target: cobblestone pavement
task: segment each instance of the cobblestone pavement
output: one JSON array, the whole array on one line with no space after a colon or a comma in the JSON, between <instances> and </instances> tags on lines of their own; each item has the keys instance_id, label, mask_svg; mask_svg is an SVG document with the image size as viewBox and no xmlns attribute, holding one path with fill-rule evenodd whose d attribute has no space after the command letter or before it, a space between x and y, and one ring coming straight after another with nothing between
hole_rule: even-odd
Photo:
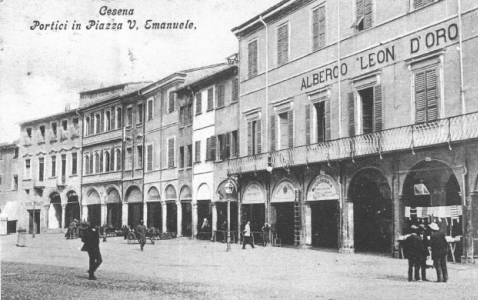
<instances>
[{"instance_id":1,"label":"cobblestone pavement","mask_svg":"<svg viewBox=\"0 0 478 300\"><path fill-rule=\"evenodd\" d=\"M382 256L361 254L347 255L324 250L260 247L243 249L238 245L233 245L231 252L226 252L226 244L180 238L170 240L156 241L155 245L147 244L143 253L137 244L129 245L121 238L111 238L100 244L103 262L96 274L99 281L89 281L86 271L88 267L88 254L79 250L82 245L80 240L64 240L60 234L42 234L33 239L29 235L26 247L15 247L16 235L1 237L1 271L2 299L388 299L478 299L478 265L449 264L450 279L448 283L424 282L407 282L407 261ZM435 270L428 270L429 280L436 280Z\"/></svg>"}]
</instances>

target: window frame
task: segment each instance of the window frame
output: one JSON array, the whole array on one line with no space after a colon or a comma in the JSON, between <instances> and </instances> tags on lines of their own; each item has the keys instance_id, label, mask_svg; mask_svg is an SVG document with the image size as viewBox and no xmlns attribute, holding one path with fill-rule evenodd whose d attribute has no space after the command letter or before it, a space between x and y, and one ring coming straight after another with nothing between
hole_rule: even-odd
<instances>
[{"instance_id":1,"label":"window frame","mask_svg":"<svg viewBox=\"0 0 478 300\"><path fill-rule=\"evenodd\" d=\"M147 100L147 120L145 121L150 121L154 119L154 97L153 99L152 97ZM151 102L151 106L150 104Z\"/></svg>"},{"instance_id":2,"label":"window frame","mask_svg":"<svg viewBox=\"0 0 478 300\"><path fill-rule=\"evenodd\" d=\"M247 78L252 78L258 75L259 73L259 68L258 70L259 62L259 46L258 37L253 38L247 42L247 61L248 65L247 74ZM253 70L250 69L252 63L250 61L251 57L250 56L250 46L252 43L256 43L256 50L255 65Z\"/></svg>"},{"instance_id":3,"label":"window frame","mask_svg":"<svg viewBox=\"0 0 478 300\"><path fill-rule=\"evenodd\" d=\"M276 51L277 57L276 55L277 61L276 59L277 66L281 66L286 64L290 62L290 46L291 48L290 41L291 33L290 22L286 21L276 26L276 43L277 41L276 47ZM279 46L280 46L279 33L279 32L283 27L287 27L287 31L286 29L287 35L287 45L286 49L287 51L287 55L285 59L285 61L281 61L282 55L281 57Z\"/></svg>"}]
</instances>

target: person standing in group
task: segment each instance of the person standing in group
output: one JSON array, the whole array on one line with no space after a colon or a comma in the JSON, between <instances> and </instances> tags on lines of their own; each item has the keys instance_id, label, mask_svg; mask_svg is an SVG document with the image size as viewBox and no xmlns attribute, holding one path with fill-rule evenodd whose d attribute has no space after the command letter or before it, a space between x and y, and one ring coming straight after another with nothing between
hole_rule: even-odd
<instances>
[{"instance_id":1,"label":"person standing in group","mask_svg":"<svg viewBox=\"0 0 478 300\"><path fill-rule=\"evenodd\" d=\"M93 226L88 221L87 226L88 226L83 235L82 240L84 244L81 250L82 251L88 252L89 258L89 271L88 269L89 276L89 280L97 280L97 279L94 273L101 264L102 262L102 257L100 252L99 243L99 234L98 229Z\"/></svg>"},{"instance_id":2,"label":"person standing in group","mask_svg":"<svg viewBox=\"0 0 478 300\"><path fill-rule=\"evenodd\" d=\"M409 282L413 281L413 274L415 281L420 281L420 268L422 257L423 245L421 237L417 235L418 227L412 224L411 228L412 232L406 239L407 252L406 250L408 261L408 280Z\"/></svg>"},{"instance_id":3,"label":"person standing in group","mask_svg":"<svg viewBox=\"0 0 478 300\"><path fill-rule=\"evenodd\" d=\"M243 248L241 249L245 249L246 244L250 244L253 249L254 247L254 246L251 239L250 220L249 222L248 220L245 226L244 231Z\"/></svg>"},{"instance_id":4,"label":"person standing in group","mask_svg":"<svg viewBox=\"0 0 478 300\"><path fill-rule=\"evenodd\" d=\"M422 249L422 255L420 267L421 271L421 280L424 281L428 281L427 277L426 279L426 275L427 263L426 265L427 257L430 255L429 250L429 236L428 236L426 231L425 230L425 225L421 223L418 227L418 235L421 237L423 246Z\"/></svg>"},{"instance_id":5,"label":"person standing in group","mask_svg":"<svg viewBox=\"0 0 478 300\"><path fill-rule=\"evenodd\" d=\"M141 251L143 251L144 246L146 242L146 235L147 229L145 225L144 227L144 222L145 221L141 220L139 225L138 225L136 230L139 235L139 240L141 248Z\"/></svg>"},{"instance_id":6,"label":"person standing in group","mask_svg":"<svg viewBox=\"0 0 478 300\"><path fill-rule=\"evenodd\" d=\"M263 236L263 244L265 248L269 242L269 237L271 226L267 223L266 222L262 228Z\"/></svg>"},{"instance_id":7,"label":"person standing in group","mask_svg":"<svg viewBox=\"0 0 478 300\"><path fill-rule=\"evenodd\" d=\"M448 243L444 233L439 231L439 227L436 223L432 223L429 227L433 232L430 239L430 245L432 254L432 258L437 274L437 282L447 282L448 278L447 265Z\"/></svg>"}]
</instances>

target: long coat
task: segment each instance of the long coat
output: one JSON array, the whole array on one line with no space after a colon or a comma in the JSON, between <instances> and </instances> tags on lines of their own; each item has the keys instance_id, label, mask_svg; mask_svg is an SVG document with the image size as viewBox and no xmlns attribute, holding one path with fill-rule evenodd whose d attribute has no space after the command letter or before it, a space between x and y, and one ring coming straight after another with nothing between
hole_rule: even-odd
<instances>
[{"instance_id":1,"label":"long coat","mask_svg":"<svg viewBox=\"0 0 478 300\"><path fill-rule=\"evenodd\" d=\"M446 241L445 234L442 232L437 231L431 234L430 244L432 253L432 259L434 260L445 257L447 255L448 251L448 242Z\"/></svg>"},{"instance_id":2,"label":"long coat","mask_svg":"<svg viewBox=\"0 0 478 300\"><path fill-rule=\"evenodd\" d=\"M81 251L92 252L99 251L99 233L97 228L91 227L93 228L88 228L84 231L82 239L82 241L84 244L81 250Z\"/></svg>"},{"instance_id":3,"label":"long coat","mask_svg":"<svg viewBox=\"0 0 478 300\"><path fill-rule=\"evenodd\" d=\"M421 259L422 257L423 249L423 245L422 238L416 234L412 233L406 240L406 254L408 259Z\"/></svg>"}]
</instances>

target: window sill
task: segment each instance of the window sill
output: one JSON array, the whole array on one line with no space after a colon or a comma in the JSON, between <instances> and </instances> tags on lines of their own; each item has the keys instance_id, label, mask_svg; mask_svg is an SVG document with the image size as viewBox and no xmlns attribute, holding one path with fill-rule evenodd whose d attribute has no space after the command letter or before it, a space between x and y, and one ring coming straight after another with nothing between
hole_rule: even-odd
<instances>
[{"instance_id":1,"label":"window sill","mask_svg":"<svg viewBox=\"0 0 478 300\"><path fill-rule=\"evenodd\" d=\"M192 166L189 166L188 168L187 166L185 170L191 170L192 168Z\"/></svg>"},{"instance_id":2,"label":"window sill","mask_svg":"<svg viewBox=\"0 0 478 300\"><path fill-rule=\"evenodd\" d=\"M220 106L222 107L217 107L216 110L224 109L226 107L224 106Z\"/></svg>"},{"instance_id":3,"label":"window sill","mask_svg":"<svg viewBox=\"0 0 478 300\"><path fill-rule=\"evenodd\" d=\"M28 179L22 179L22 181L32 181L32 179L30 178Z\"/></svg>"},{"instance_id":4,"label":"window sill","mask_svg":"<svg viewBox=\"0 0 478 300\"><path fill-rule=\"evenodd\" d=\"M195 161L194 164L200 164L202 162L200 161Z\"/></svg>"},{"instance_id":5,"label":"window sill","mask_svg":"<svg viewBox=\"0 0 478 300\"><path fill-rule=\"evenodd\" d=\"M214 110L214 108L206 110L206 113Z\"/></svg>"},{"instance_id":6,"label":"window sill","mask_svg":"<svg viewBox=\"0 0 478 300\"><path fill-rule=\"evenodd\" d=\"M53 176L49 177L49 179L56 179L58 177L56 176Z\"/></svg>"},{"instance_id":7,"label":"window sill","mask_svg":"<svg viewBox=\"0 0 478 300\"><path fill-rule=\"evenodd\" d=\"M77 174L73 174L68 176L71 178L78 177L78 175Z\"/></svg>"},{"instance_id":8,"label":"window sill","mask_svg":"<svg viewBox=\"0 0 478 300\"><path fill-rule=\"evenodd\" d=\"M196 114L195 115L195 116L199 116L203 113L198 113Z\"/></svg>"},{"instance_id":9,"label":"window sill","mask_svg":"<svg viewBox=\"0 0 478 300\"><path fill-rule=\"evenodd\" d=\"M136 127L140 127L144 125L143 124L141 121L141 123L137 123L136 126Z\"/></svg>"}]
</instances>

